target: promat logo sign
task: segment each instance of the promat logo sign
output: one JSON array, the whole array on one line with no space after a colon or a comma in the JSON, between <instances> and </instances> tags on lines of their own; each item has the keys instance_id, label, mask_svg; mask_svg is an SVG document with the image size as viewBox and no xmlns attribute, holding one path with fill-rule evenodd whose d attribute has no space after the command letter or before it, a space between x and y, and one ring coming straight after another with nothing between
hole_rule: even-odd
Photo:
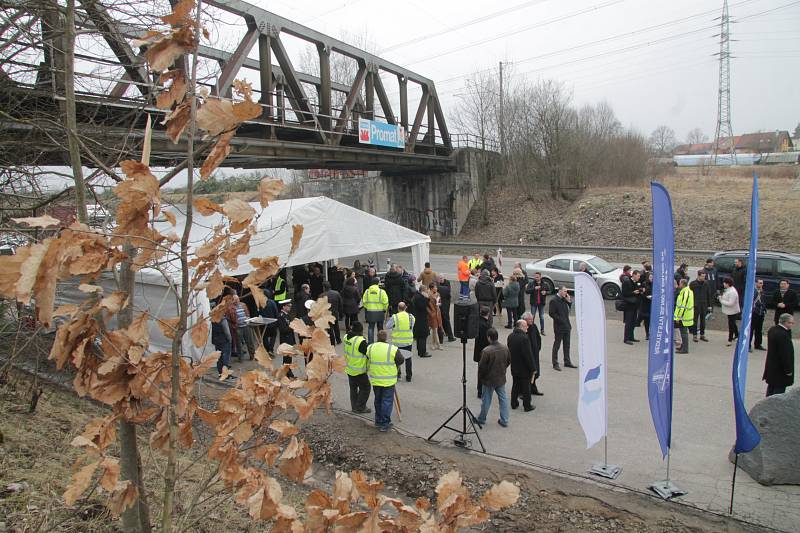
<instances>
[{"instance_id":1,"label":"promat logo sign","mask_svg":"<svg viewBox=\"0 0 800 533\"><path fill-rule=\"evenodd\" d=\"M359 118L359 143L398 148L404 148L405 144L405 133L403 128L396 125L392 125L382 122Z\"/></svg>"}]
</instances>

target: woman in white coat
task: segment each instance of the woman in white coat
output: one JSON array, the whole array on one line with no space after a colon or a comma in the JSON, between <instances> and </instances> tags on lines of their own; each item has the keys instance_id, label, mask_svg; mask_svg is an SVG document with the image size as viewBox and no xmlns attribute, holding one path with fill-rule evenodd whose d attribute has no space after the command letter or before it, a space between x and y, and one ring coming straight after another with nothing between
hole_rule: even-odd
<instances>
[{"instance_id":1,"label":"woman in white coat","mask_svg":"<svg viewBox=\"0 0 800 533\"><path fill-rule=\"evenodd\" d=\"M734 287L731 279L727 278L723 280L723 292L720 297L720 301L723 313L728 317L728 337L727 346L731 346L734 339L738 338L739 334L737 321L740 317L740 309L738 293Z\"/></svg>"}]
</instances>

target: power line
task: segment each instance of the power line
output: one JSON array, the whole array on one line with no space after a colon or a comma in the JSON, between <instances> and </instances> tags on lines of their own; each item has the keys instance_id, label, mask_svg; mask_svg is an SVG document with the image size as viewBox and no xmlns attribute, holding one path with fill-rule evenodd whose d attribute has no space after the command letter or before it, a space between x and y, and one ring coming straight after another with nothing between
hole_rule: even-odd
<instances>
[{"instance_id":1,"label":"power line","mask_svg":"<svg viewBox=\"0 0 800 533\"><path fill-rule=\"evenodd\" d=\"M383 48L383 52L387 52L416 43L454 31L510 13L522 9L529 7L533 5L545 2L549 0L532 0L527 2L506 8L453 26L448 27L442 30L434 32L417 37Z\"/></svg>"}]
</instances>

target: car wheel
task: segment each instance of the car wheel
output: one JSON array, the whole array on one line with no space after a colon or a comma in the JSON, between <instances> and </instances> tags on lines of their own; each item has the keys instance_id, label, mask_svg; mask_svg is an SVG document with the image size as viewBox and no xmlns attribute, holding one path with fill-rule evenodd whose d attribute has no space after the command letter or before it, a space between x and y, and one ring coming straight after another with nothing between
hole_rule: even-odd
<instances>
[{"instance_id":1,"label":"car wheel","mask_svg":"<svg viewBox=\"0 0 800 533\"><path fill-rule=\"evenodd\" d=\"M621 290L613 283L608 283L603 285L601 291L604 298L608 300L613 300L617 298Z\"/></svg>"},{"instance_id":2,"label":"car wheel","mask_svg":"<svg viewBox=\"0 0 800 533\"><path fill-rule=\"evenodd\" d=\"M552 281L546 278L543 278L541 282L542 288L547 294L551 295L555 294L555 290L554 285Z\"/></svg>"}]
</instances>

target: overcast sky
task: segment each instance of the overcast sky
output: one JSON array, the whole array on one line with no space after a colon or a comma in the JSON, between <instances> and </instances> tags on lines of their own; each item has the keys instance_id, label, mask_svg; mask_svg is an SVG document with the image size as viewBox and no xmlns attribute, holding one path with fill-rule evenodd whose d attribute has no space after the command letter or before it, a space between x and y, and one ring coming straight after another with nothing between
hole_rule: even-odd
<instances>
[{"instance_id":1,"label":"overcast sky","mask_svg":"<svg viewBox=\"0 0 800 533\"><path fill-rule=\"evenodd\" d=\"M515 73L533 80L539 77L560 80L573 90L576 104L609 102L624 125L636 128L647 134L662 123L671 126L682 141L690 129L698 127L713 138L717 113L718 63L713 55L717 52L721 0L676 0L664 1L610 0L485 2L476 0L408 0L391 2L380 0L250 0L261 7L335 37L347 34L369 37L383 57L433 79L446 110L452 109L463 88L463 77L481 69L496 69L499 61L508 62ZM731 69L732 124L735 133L792 128L800 121L800 0L730 0L730 15L734 18Z\"/></svg>"}]
</instances>

